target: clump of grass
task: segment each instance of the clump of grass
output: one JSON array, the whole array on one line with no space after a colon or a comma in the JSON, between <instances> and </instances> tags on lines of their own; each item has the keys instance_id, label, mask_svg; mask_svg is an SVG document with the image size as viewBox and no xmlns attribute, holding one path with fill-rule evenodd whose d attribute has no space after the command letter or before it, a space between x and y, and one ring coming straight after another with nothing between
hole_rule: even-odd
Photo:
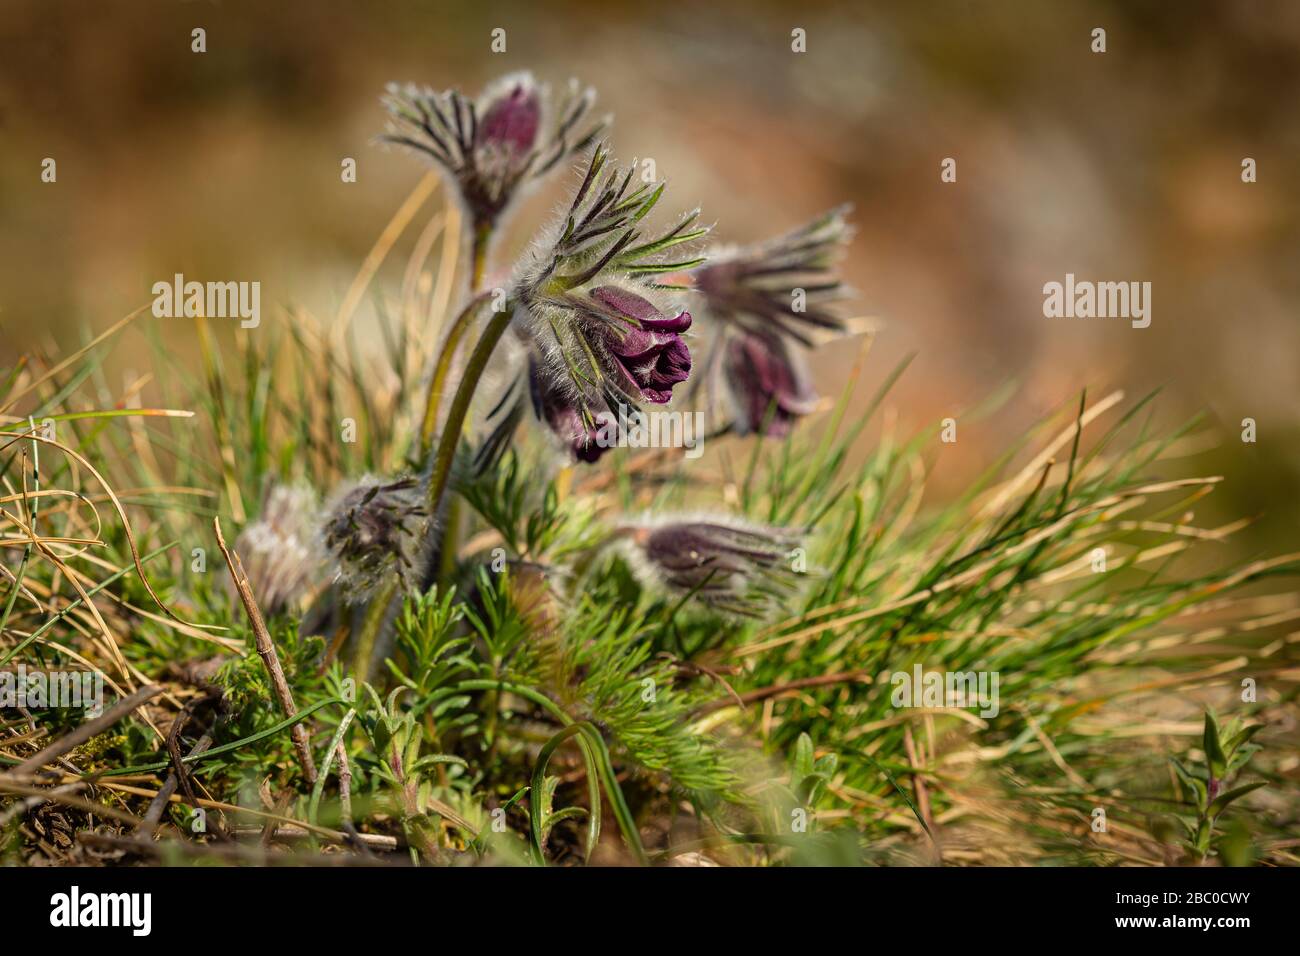
<instances>
[{"instance_id":1,"label":"clump of grass","mask_svg":"<svg viewBox=\"0 0 1300 956\"><path fill-rule=\"evenodd\" d=\"M698 463L670 449L589 455L524 422L522 381L500 352L530 353L537 321L576 323L555 338L596 343L580 360L548 346L546 357L578 376L584 424L602 394L659 397L677 381L681 323L659 307L700 264L674 248L702 237L693 220L644 240L638 224L661 192L605 171L598 148L578 195L605 197L558 228L564 289L525 269L527 321L513 324L514 305L489 312L478 287L496 218L476 220L465 244L462 201L450 198L414 240L395 293L374 292L380 349L364 348L352 313L433 191L424 179L388 227L331 324L297 311L227 343L196 319L203 376L193 379L138 312L64 358L35 356L0 373L1 665L99 672L115 698L158 684L162 691L76 747L31 768L22 766L82 720L54 706L6 710L0 724L0 853L21 862L350 860L375 853L394 862L1058 863L1293 862L1295 806L1277 789L1285 763L1270 754L1272 731L1295 716L1284 631L1300 610L1278 580L1297 572L1297 555L1224 563L1213 554L1242 523L1199 528L1189 515L1220 481L1173 470L1199 423L1162 427L1149 396L1125 407L1119 394L1061 409L1027 433L952 502L927 501L924 479L937 468L937 428L900 436L887 403L899 366L863 401L863 355L832 408L813 413L786 340L718 319L717 337L757 336L742 377L710 384L731 391L773 382L768 413L716 434ZM305 489L295 501L347 502L316 518L339 539L383 550L371 486L414 496L424 542L401 555L366 552L369 569L403 568L357 594L300 507L286 529L281 488ZM788 320L769 286L774 273L813 269L826 299L838 295L830 254L848 237L840 209L815 228L728 258L765 277L762 313L779 327ZM954 703L907 709L891 701L891 674L925 671L998 674L1001 704L991 713ZM214 555L213 518L245 531L260 520L248 581L263 636ZM112 387L108 353L128 334L152 343L158 376ZM651 382L600 322L625 322L672 366ZM1210 704L1254 723L1226 736L1191 719ZM1165 760L1199 732L1206 773ZM1238 816L1244 829L1215 829L1223 807L1239 799L1266 812ZM742 305L752 288L716 272L708 284ZM1223 781L1254 754L1257 782L1222 791ZM658 518L693 514L651 541ZM817 326L843 333L848 324L819 312ZM1261 687L1258 699L1239 694L1245 676Z\"/></svg>"}]
</instances>

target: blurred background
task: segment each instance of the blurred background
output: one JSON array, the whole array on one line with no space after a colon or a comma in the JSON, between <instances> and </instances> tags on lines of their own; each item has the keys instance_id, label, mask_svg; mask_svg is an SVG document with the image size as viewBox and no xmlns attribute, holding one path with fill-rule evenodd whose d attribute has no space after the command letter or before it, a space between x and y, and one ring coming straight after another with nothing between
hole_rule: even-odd
<instances>
[{"instance_id":1,"label":"blurred background","mask_svg":"<svg viewBox=\"0 0 1300 956\"><path fill-rule=\"evenodd\" d=\"M1133 398L1163 386L1158 421L1169 428L1204 410L1222 441L1191 464L1230 479L1212 499L1219 514L1262 516L1237 545L1249 552L1295 547L1300 511L1300 4L1292 2L1177 2L658 3L167 2L0 2L0 367L33 348L56 356L150 300L153 282L171 277L261 281L263 322L285 322L290 306L332 316L375 239L425 171L412 157L374 145L384 120L378 96L393 79L475 92L496 74L524 68L555 84L576 75L599 90L598 112L614 113L612 143L621 157L651 157L670 180L669 211L701 204L720 241L748 242L785 230L846 199L855 205L856 238L844 270L859 296L851 311L882 323L865 372L868 393L907 352L919 355L892 395L902 427L920 428L969 408L1010 382L1018 388L995 416L962 425L957 446L942 446L934 478L937 495L956 491L1044 413L1120 386ZM1070 272L1082 279L1152 282L1152 326L1140 330L1119 319L1044 319L1042 286ZM563 194L563 176L522 207L522 234L499 247L491 269L500 273ZM820 352L813 363L820 391L836 395L858 350L840 345ZM401 254L378 276L378 290L401 283ZM1258 444L1240 443L1242 418L1258 421ZM114 358L125 369L142 360L127 341ZM358 182L340 182L342 158L357 159ZM957 183L940 182L940 161L957 159ZM40 182L43 158L57 159L57 184ZM1242 158L1257 161L1258 183L1241 182ZM190 52L193 28L206 29L207 53ZM1090 51L1093 28L1107 30L1107 53ZM490 52L490 32L506 29L507 52ZM793 28L806 30L807 53L791 53ZM177 350L187 350L188 324L173 322Z\"/></svg>"}]
</instances>

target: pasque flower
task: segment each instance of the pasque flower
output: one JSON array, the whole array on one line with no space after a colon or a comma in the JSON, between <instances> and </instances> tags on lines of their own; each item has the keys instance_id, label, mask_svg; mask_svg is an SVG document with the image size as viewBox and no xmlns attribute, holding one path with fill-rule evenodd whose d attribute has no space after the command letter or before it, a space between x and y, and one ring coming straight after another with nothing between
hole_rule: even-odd
<instances>
[{"instance_id":1,"label":"pasque flower","mask_svg":"<svg viewBox=\"0 0 1300 956\"><path fill-rule=\"evenodd\" d=\"M324 539L336 562L338 580L353 599L364 598L389 575L396 575L405 583L412 583L420 569L420 557L429 523L429 516L421 483L410 476L387 481L368 476L339 495L326 517Z\"/></svg>"},{"instance_id":2,"label":"pasque flower","mask_svg":"<svg viewBox=\"0 0 1300 956\"><path fill-rule=\"evenodd\" d=\"M734 429L741 433L764 432L777 436L786 435L794 421L815 409L818 397L809 385L798 348L811 346L813 331L843 332L845 323L825 307L846 294L834 267L836 257L852 233L845 220L848 207L839 207L784 235L762 243L719 251L689 275L702 301L700 311L715 324L714 353L707 364L711 371L707 387L730 397Z\"/></svg>"},{"instance_id":3,"label":"pasque flower","mask_svg":"<svg viewBox=\"0 0 1300 956\"><path fill-rule=\"evenodd\" d=\"M535 351L529 362L529 387L535 412L581 461L595 462L606 449L596 442L602 430L612 438L619 402L632 409L641 403L664 404L671 400L673 387L687 379L691 368L691 355L681 335L692 324L689 312L667 315L637 291L620 285L599 286L584 293L567 294L562 301L548 303L543 309L564 309L563 326L554 324L552 350L569 348L577 358L571 364L564 355L557 360L563 371L557 375ZM610 417L598 423L601 405L610 410Z\"/></svg>"},{"instance_id":4,"label":"pasque flower","mask_svg":"<svg viewBox=\"0 0 1300 956\"><path fill-rule=\"evenodd\" d=\"M779 438L787 434L796 419L812 412L818 404L818 398L809 385L800 359L780 336L743 330L735 330L727 336L723 361L723 379L733 404L734 427L741 434L760 432Z\"/></svg>"},{"instance_id":5,"label":"pasque flower","mask_svg":"<svg viewBox=\"0 0 1300 956\"><path fill-rule=\"evenodd\" d=\"M608 161L608 152L598 146L566 216L521 269L516 282L519 328L530 350L530 389L538 415L585 459L592 460L600 454L590 451L598 427L596 416L604 407L616 414L620 404L634 410L643 403L664 404L671 400L674 386L688 379L692 359L683 335L691 326L691 314L673 305L670 292L649 281L654 276L691 267L701 261L669 262L663 253L700 237L707 231L694 225L699 211L690 212L660 236L644 242L637 226L662 196L663 183L643 181L632 187L636 164L622 171Z\"/></svg>"},{"instance_id":6,"label":"pasque flower","mask_svg":"<svg viewBox=\"0 0 1300 956\"><path fill-rule=\"evenodd\" d=\"M405 146L433 160L455 180L460 196L476 226L491 226L525 184L542 177L591 143L607 123L584 121L594 101L594 92L571 80L563 96L554 97L547 86L537 84L528 72L509 74L490 84L475 101L454 90L442 92L411 86L390 85L384 101L392 119L384 141Z\"/></svg>"},{"instance_id":7,"label":"pasque flower","mask_svg":"<svg viewBox=\"0 0 1300 956\"><path fill-rule=\"evenodd\" d=\"M607 366L616 372L616 389L654 404L664 404L670 401L673 386L687 379L691 366L689 350L680 335L690 327L692 317L684 310L669 318L651 302L634 291L614 284L593 288L589 295L592 313L608 320L590 323L592 337L614 361Z\"/></svg>"},{"instance_id":8,"label":"pasque flower","mask_svg":"<svg viewBox=\"0 0 1300 956\"><path fill-rule=\"evenodd\" d=\"M652 525L640 525L625 529L638 551L642 568L669 590L694 597L712 608L746 616L756 616L769 604L794 590L798 576L796 564L801 537L796 530L749 525L726 517L696 520L672 520Z\"/></svg>"}]
</instances>

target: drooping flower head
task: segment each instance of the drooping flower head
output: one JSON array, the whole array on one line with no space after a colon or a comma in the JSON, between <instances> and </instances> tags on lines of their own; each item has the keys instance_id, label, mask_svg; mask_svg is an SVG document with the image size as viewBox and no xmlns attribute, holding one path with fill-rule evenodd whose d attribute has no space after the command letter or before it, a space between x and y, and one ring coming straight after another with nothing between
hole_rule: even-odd
<instances>
[{"instance_id":1,"label":"drooping flower head","mask_svg":"<svg viewBox=\"0 0 1300 956\"><path fill-rule=\"evenodd\" d=\"M323 563L315 546L318 541L314 524L318 506L316 495L306 486L276 484L269 488L264 498L258 519L244 527L235 541L235 547L262 612L270 616L295 608L312 589Z\"/></svg>"},{"instance_id":2,"label":"drooping flower head","mask_svg":"<svg viewBox=\"0 0 1300 956\"><path fill-rule=\"evenodd\" d=\"M641 559L640 566L671 592L690 596L715 609L745 616L758 616L768 606L792 593L802 569L800 563L801 532L791 529L754 526L731 519L715 518L704 520L680 520L633 526L626 530Z\"/></svg>"},{"instance_id":3,"label":"drooping flower head","mask_svg":"<svg viewBox=\"0 0 1300 956\"><path fill-rule=\"evenodd\" d=\"M818 397L809 385L801 360L780 337L738 329L727 336L723 361L723 379L733 406L733 426L739 434L763 433L775 438L784 437L797 419L814 411L818 404Z\"/></svg>"},{"instance_id":4,"label":"drooping flower head","mask_svg":"<svg viewBox=\"0 0 1300 956\"><path fill-rule=\"evenodd\" d=\"M711 370L709 389L728 395L733 412L733 426L739 433L764 432L778 437L787 433L796 419L815 410L818 397L807 382L798 348L813 346L812 335L816 329L838 334L845 330L844 322L826 307L846 293L836 270L836 259L852 234L845 218L849 207L839 207L786 234L763 243L723 250L710 256L710 262L693 270L689 276L702 299L701 312L716 324L718 360L708 362Z\"/></svg>"},{"instance_id":5,"label":"drooping flower head","mask_svg":"<svg viewBox=\"0 0 1300 956\"><path fill-rule=\"evenodd\" d=\"M585 121L595 97L594 91L571 80L563 96L553 97L548 86L537 84L528 72L509 74L490 84L475 101L454 90L437 92L422 87L390 85L384 103L391 116L389 131L382 137L385 141L409 148L433 160L452 177L472 220L479 225L492 225L524 186L557 168L565 159L586 148L599 135L607 120Z\"/></svg>"},{"instance_id":6,"label":"drooping flower head","mask_svg":"<svg viewBox=\"0 0 1300 956\"><path fill-rule=\"evenodd\" d=\"M323 537L337 564L337 578L351 598L359 599L368 595L389 575L396 574L406 585L413 583L420 570L420 558L429 523L424 491L419 481L410 477L386 480L367 477L340 495L327 515Z\"/></svg>"},{"instance_id":7,"label":"drooping flower head","mask_svg":"<svg viewBox=\"0 0 1300 956\"><path fill-rule=\"evenodd\" d=\"M691 314L673 306L669 291L650 282L653 276L689 268L702 260L666 262L665 251L703 236L707 230L695 226L698 210L690 212L665 233L643 242L638 225L662 196L664 183L639 180L634 187L635 162L624 171L609 163L607 150L597 147L570 208L549 242L545 243L519 272L516 289L521 329L532 352L531 389L538 414L566 441L577 439L587 448L597 428L596 416L604 407L616 414L620 404L635 411L642 403L665 404L671 399L674 386L686 380L691 368L691 355L682 334L691 326Z\"/></svg>"}]
</instances>

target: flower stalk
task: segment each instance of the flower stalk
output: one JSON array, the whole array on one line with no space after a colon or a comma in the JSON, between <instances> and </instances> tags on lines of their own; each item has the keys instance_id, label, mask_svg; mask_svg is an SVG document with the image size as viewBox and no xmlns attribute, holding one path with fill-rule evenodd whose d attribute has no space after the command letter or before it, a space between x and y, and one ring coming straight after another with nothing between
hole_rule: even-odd
<instances>
[{"instance_id":1,"label":"flower stalk","mask_svg":"<svg viewBox=\"0 0 1300 956\"><path fill-rule=\"evenodd\" d=\"M459 313L453 321L438 357L430 383L420 432L419 459L425 459L431 450L441 408L441 400L459 344L473 324L481 307L487 300L487 295L478 295Z\"/></svg>"},{"instance_id":2,"label":"flower stalk","mask_svg":"<svg viewBox=\"0 0 1300 956\"><path fill-rule=\"evenodd\" d=\"M473 351L458 387L434 458L427 491L428 513L436 516L450 478L451 470L459 440L475 390L492 354L509 324L512 311L508 303L506 308L495 314L487 326ZM378 635L402 583L397 576L390 576L374 593L357 638L357 645L354 658L354 670L361 679L368 679Z\"/></svg>"},{"instance_id":3,"label":"flower stalk","mask_svg":"<svg viewBox=\"0 0 1300 956\"><path fill-rule=\"evenodd\" d=\"M428 503L431 513L436 514L449 481L455 454L474 393L491 356L510 323L513 310L508 302L503 309L495 313L485 328L470 357L448 413L448 418L438 445L428 486Z\"/></svg>"}]
</instances>

